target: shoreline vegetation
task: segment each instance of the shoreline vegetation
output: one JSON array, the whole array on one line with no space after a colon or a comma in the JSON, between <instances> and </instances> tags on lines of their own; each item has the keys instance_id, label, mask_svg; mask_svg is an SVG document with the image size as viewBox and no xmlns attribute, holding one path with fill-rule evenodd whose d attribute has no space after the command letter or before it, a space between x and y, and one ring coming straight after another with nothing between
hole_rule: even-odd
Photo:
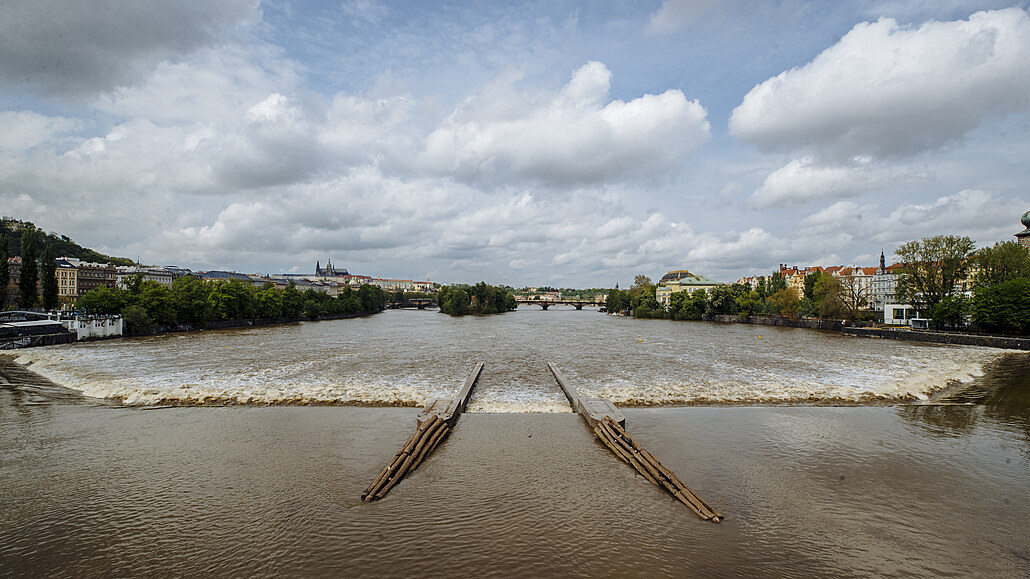
<instances>
[{"instance_id":1,"label":"shoreline vegetation","mask_svg":"<svg viewBox=\"0 0 1030 579\"><path fill-rule=\"evenodd\" d=\"M380 312L386 308L386 294L377 286L366 284L356 290L345 286L336 298L309 288L301 293L292 282L286 288L280 289L269 283L259 288L235 280L221 281L206 281L187 276L176 279L170 287L151 281L145 281L137 274L125 289L101 287L86 293L76 305L91 314L107 315L122 314L128 335L150 334L179 329L218 329L232 327L356 317Z\"/></svg>"},{"instance_id":2,"label":"shoreline vegetation","mask_svg":"<svg viewBox=\"0 0 1030 579\"><path fill-rule=\"evenodd\" d=\"M890 303L910 304L938 330L980 330L998 337L1023 337L1030 334L1030 252L1012 240L977 249L969 237L935 236L905 243L895 251L902 261ZM737 316L742 323L754 316L773 317L792 321L816 319L842 321L842 326L880 321L878 313L868 309L873 297L871 287L858 281L854 276L834 276L818 269L804 276L802 285L788 287L788 281L780 271L758 279L756 285L737 283L696 290L672 293L666 305L658 302L656 285L646 275L637 275L629 290L613 289L606 300L606 311L640 318L686 320L708 320L715 316Z\"/></svg>"},{"instance_id":3,"label":"shoreline vegetation","mask_svg":"<svg viewBox=\"0 0 1030 579\"><path fill-rule=\"evenodd\" d=\"M472 286L460 283L441 287L437 297L440 312L453 316L498 314L516 310L518 305L510 288L504 287L492 286L482 281Z\"/></svg>"}]
</instances>

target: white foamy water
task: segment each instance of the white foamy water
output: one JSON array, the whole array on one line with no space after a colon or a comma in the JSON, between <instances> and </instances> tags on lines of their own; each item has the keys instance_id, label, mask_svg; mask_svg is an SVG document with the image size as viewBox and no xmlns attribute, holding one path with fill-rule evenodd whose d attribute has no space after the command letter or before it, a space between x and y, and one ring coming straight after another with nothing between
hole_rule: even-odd
<instances>
[{"instance_id":1,"label":"white foamy water","mask_svg":"<svg viewBox=\"0 0 1030 579\"><path fill-rule=\"evenodd\" d=\"M831 332L743 325L639 320L601 315L594 311L524 309L494 317L454 319L433 311L390 311L369 318L108 341L20 351L18 361L53 381L93 397L122 399L127 404L187 403L400 405L420 406L432 399L454 396L477 361L487 363L469 407L469 412L569 412L568 405L545 365L554 361L582 394L606 397L620 405L746 404L757 403L865 403L924 399L955 381L968 381L981 374L984 365L1005 352L991 348L942 346L841 336Z\"/></svg>"}]
</instances>

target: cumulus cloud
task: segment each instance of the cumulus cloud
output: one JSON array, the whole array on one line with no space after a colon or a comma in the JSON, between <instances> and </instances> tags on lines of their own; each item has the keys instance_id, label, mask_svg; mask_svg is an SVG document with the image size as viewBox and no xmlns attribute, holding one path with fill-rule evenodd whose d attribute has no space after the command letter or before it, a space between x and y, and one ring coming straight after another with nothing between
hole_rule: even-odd
<instances>
[{"instance_id":1,"label":"cumulus cloud","mask_svg":"<svg viewBox=\"0 0 1030 579\"><path fill-rule=\"evenodd\" d=\"M866 191L879 189L887 186L908 183L923 183L929 180L928 176L900 168L888 168L873 163L868 159L858 159L847 165L821 165L810 156L790 161L791 162L768 175L762 185L748 199L753 208L792 207L819 200L852 197Z\"/></svg>"},{"instance_id":2,"label":"cumulus cloud","mask_svg":"<svg viewBox=\"0 0 1030 579\"><path fill-rule=\"evenodd\" d=\"M1030 51L1030 16L1020 8L975 13L966 20L945 22L931 21L916 27L907 27L890 18L856 25L850 32L807 65L784 72L754 87L732 114L729 124L731 134L766 149L809 149L837 159L866 155L882 158L936 149L964 135L989 115L1027 109L1030 104L1030 69L1025 58Z\"/></svg>"},{"instance_id":3,"label":"cumulus cloud","mask_svg":"<svg viewBox=\"0 0 1030 579\"><path fill-rule=\"evenodd\" d=\"M741 0L665 0L656 12L651 15L649 26L651 31L657 33L667 33L678 29L683 26L691 24L717 10L730 10L743 3Z\"/></svg>"},{"instance_id":4,"label":"cumulus cloud","mask_svg":"<svg viewBox=\"0 0 1030 579\"><path fill-rule=\"evenodd\" d=\"M606 103L611 77L610 71L600 62L590 62L575 72L568 84L559 93L546 97L494 91L491 95L508 94L517 102L481 103L481 99L490 95L478 95L456 111L428 136L420 160L424 167L470 180L499 177L536 179L566 183L595 182L611 178L621 173L666 170L694 151L711 137L706 110L696 101L688 101L681 91L670 90L658 95L648 94L628 102L617 100ZM538 103L527 109L522 103ZM479 113L496 110L496 115Z\"/></svg>"},{"instance_id":5,"label":"cumulus cloud","mask_svg":"<svg viewBox=\"0 0 1030 579\"><path fill-rule=\"evenodd\" d=\"M1020 228L1019 219L1025 201L1005 197L997 193L980 190L963 190L926 203L905 202L885 212L879 210L875 204L859 204L852 201L839 201L804 218L799 223L799 241L812 255L827 247L839 251L845 250L853 240L871 240L890 252L892 248L908 241L936 235L969 235L981 246L1008 239Z\"/></svg>"},{"instance_id":6,"label":"cumulus cloud","mask_svg":"<svg viewBox=\"0 0 1030 579\"><path fill-rule=\"evenodd\" d=\"M23 152L44 144L53 145L61 142L71 133L81 128L82 123L73 119L58 117L50 117L30 111L0 111L0 153L9 152L18 153Z\"/></svg>"},{"instance_id":7,"label":"cumulus cloud","mask_svg":"<svg viewBox=\"0 0 1030 579\"><path fill-rule=\"evenodd\" d=\"M256 22L260 19L259 0L213 0L201 2L166 2L162 0L109 0L101 2L67 2L60 0L34 0L30 2L5 2L0 30L0 83L29 86L48 94L89 94L135 83L144 73L163 60L175 60L200 48L224 42L237 26Z\"/></svg>"}]
</instances>

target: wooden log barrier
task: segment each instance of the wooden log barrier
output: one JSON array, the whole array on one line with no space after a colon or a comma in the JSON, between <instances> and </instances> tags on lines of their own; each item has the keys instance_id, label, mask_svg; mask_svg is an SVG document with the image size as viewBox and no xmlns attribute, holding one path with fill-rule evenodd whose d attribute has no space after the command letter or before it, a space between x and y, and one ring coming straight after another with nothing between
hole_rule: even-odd
<instances>
[{"instance_id":1,"label":"wooden log barrier","mask_svg":"<svg viewBox=\"0 0 1030 579\"><path fill-rule=\"evenodd\" d=\"M444 438L449 434L450 428L438 415L430 415L416 430L381 473L368 487L362 495L362 499L367 502L380 499L394 486L419 464L426 455Z\"/></svg>"},{"instance_id":2,"label":"wooden log barrier","mask_svg":"<svg viewBox=\"0 0 1030 579\"><path fill-rule=\"evenodd\" d=\"M455 399L432 400L418 415L416 419L417 428L385 468L364 491L361 498L366 502L381 499L410 472L416 469L419 465L449 434L455 425L459 416L465 409L485 364L481 362L476 365Z\"/></svg>"},{"instance_id":3,"label":"wooden log barrier","mask_svg":"<svg viewBox=\"0 0 1030 579\"><path fill-rule=\"evenodd\" d=\"M719 523L723 517L681 481L676 475L636 442L625 430L625 417L608 399L583 397L567 380L558 368L552 363L548 362L548 366L575 411L580 414L601 442L606 446L619 458L631 466L648 481L665 490L696 513L701 519Z\"/></svg>"},{"instance_id":4,"label":"wooden log barrier","mask_svg":"<svg viewBox=\"0 0 1030 579\"><path fill-rule=\"evenodd\" d=\"M676 475L636 442L617 422L607 415L594 429L596 435L618 457L629 464L650 482L662 488L693 511L702 519L718 523L723 517L680 480Z\"/></svg>"}]
</instances>

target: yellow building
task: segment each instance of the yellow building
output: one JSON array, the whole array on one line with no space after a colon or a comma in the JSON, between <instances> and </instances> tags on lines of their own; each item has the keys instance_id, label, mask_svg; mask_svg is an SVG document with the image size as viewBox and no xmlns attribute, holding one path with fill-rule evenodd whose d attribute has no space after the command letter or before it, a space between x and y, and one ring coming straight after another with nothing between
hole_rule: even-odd
<instances>
[{"instance_id":1,"label":"yellow building","mask_svg":"<svg viewBox=\"0 0 1030 579\"><path fill-rule=\"evenodd\" d=\"M668 272L660 281L656 289L656 298L659 303L665 306L670 305L672 294L682 291L686 291L688 295L700 289L708 290L725 284L697 275L693 274L686 270L674 270Z\"/></svg>"},{"instance_id":2,"label":"yellow building","mask_svg":"<svg viewBox=\"0 0 1030 579\"><path fill-rule=\"evenodd\" d=\"M56 269L56 275L58 283L58 301L61 306L68 307L74 304L78 297L78 269L73 265L64 259L59 259L55 261Z\"/></svg>"}]
</instances>

